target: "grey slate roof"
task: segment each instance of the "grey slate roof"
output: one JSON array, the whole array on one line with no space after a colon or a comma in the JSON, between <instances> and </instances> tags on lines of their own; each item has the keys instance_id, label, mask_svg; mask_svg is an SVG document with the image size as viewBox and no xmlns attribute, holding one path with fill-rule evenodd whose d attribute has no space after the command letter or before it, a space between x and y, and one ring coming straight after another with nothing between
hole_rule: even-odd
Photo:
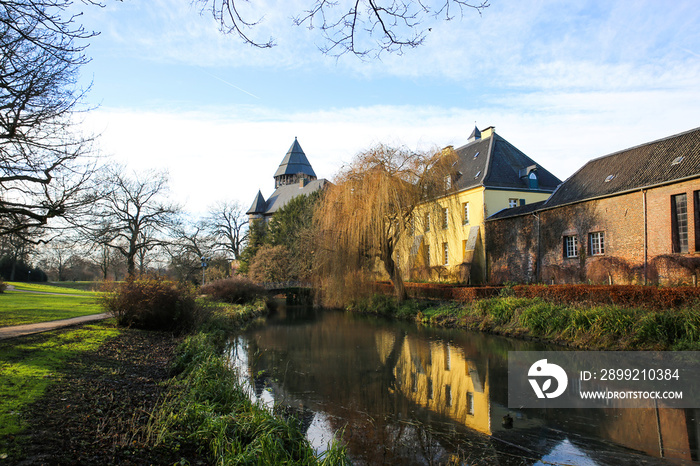
<instances>
[{"instance_id":1,"label":"grey slate roof","mask_svg":"<svg viewBox=\"0 0 700 466\"><path fill-rule=\"evenodd\" d=\"M473 131L469 137L469 141L474 140L478 138L481 138L481 133L475 125L475 127Z\"/></svg>"},{"instance_id":2,"label":"grey slate roof","mask_svg":"<svg viewBox=\"0 0 700 466\"><path fill-rule=\"evenodd\" d=\"M267 203L262 195L260 190L259 190L250 208L246 213L247 215L256 214L261 214L265 212Z\"/></svg>"},{"instance_id":3,"label":"grey slate roof","mask_svg":"<svg viewBox=\"0 0 700 466\"><path fill-rule=\"evenodd\" d=\"M692 130L614 153L590 161L565 181L546 202L545 208L616 194L693 177L700 177L700 127ZM683 157L678 163L674 163L679 157Z\"/></svg>"},{"instance_id":4,"label":"grey slate roof","mask_svg":"<svg viewBox=\"0 0 700 466\"><path fill-rule=\"evenodd\" d=\"M307 195L323 188L327 181L324 179L309 181L304 187L300 187L299 183L279 186L268 199L266 208L264 212L265 215L271 215L286 205L292 199L300 195Z\"/></svg>"},{"instance_id":5,"label":"grey slate roof","mask_svg":"<svg viewBox=\"0 0 700 466\"><path fill-rule=\"evenodd\" d=\"M515 207L503 209L489 216L488 220L503 218L527 214L534 212L538 210L543 206L546 201L539 201L537 202Z\"/></svg>"},{"instance_id":6,"label":"grey slate roof","mask_svg":"<svg viewBox=\"0 0 700 466\"><path fill-rule=\"evenodd\" d=\"M316 175L307 158L296 138L295 140L282 161L274 175L274 177L285 175L292 175L300 173L303 173L312 177L316 178Z\"/></svg>"},{"instance_id":7,"label":"grey slate roof","mask_svg":"<svg viewBox=\"0 0 700 466\"><path fill-rule=\"evenodd\" d=\"M503 138L494 132L491 136L471 142L457 149L456 152L459 158L456 168L462 175L455 182L456 189L461 190L481 186L489 188L518 189L530 191L528 176L521 176L527 173L527 167L536 166L536 173L538 180L538 188L531 191L553 192L561 181Z\"/></svg>"}]
</instances>

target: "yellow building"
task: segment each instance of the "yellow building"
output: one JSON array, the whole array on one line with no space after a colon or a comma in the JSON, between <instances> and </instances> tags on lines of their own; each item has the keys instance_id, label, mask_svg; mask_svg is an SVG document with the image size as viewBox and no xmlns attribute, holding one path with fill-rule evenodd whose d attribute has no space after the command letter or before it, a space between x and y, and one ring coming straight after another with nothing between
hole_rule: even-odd
<instances>
[{"instance_id":1,"label":"yellow building","mask_svg":"<svg viewBox=\"0 0 700 466\"><path fill-rule=\"evenodd\" d=\"M407 236L398 247L396 260L406 278L414 280L422 279L456 281L468 283L484 283L487 276L484 242L484 221L488 216L504 209L544 201L552 194L561 181L495 132L492 126L480 131L475 127L466 145L455 149L457 157L454 167L454 175L445 179L448 195L417 207Z\"/></svg>"}]
</instances>

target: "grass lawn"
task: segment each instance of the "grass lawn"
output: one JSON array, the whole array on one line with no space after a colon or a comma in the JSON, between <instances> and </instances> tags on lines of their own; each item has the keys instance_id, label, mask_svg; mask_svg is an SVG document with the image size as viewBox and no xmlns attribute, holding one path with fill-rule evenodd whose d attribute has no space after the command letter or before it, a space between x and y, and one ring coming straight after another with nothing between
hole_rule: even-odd
<instances>
[{"instance_id":1,"label":"grass lawn","mask_svg":"<svg viewBox=\"0 0 700 466\"><path fill-rule=\"evenodd\" d=\"M65 289L87 291L89 292L97 290L101 290L105 282L101 281L60 281L52 282L50 281L46 283L54 287Z\"/></svg>"},{"instance_id":2,"label":"grass lawn","mask_svg":"<svg viewBox=\"0 0 700 466\"><path fill-rule=\"evenodd\" d=\"M87 325L75 330L60 330L18 339L0 341L0 436L19 432L23 426L21 414L23 409L39 398L50 384L60 380L62 368L68 359L76 356L83 352L95 350L107 339L117 336L119 332L115 327L112 320Z\"/></svg>"},{"instance_id":3,"label":"grass lawn","mask_svg":"<svg viewBox=\"0 0 700 466\"><path fill-rule=\"evenodd\" d=\"M5 282L9 285L14 286L16 290L43 292L65 294L77 294L89 296L96 296L95 292L89 290L84 287L80 287L76 286L75 288L67 286L70 282L56 282L51 284L18 282ZM96 282L81 282L84 283L89 283L91 287Z\"/></svg>"},{"instance_id":4,"label":"grass lawn","mask_svg":"<svg viewBox=\"0 0 700 466\"><path fill-rule=\"evenodd\" d=\"M105 312L104 308L97 302L97 293L84 293L84 296L37 294L14 291L7 291L0 295L0 327L5 326L18 325L56 320Z\"/></svg>"}]
</instances>

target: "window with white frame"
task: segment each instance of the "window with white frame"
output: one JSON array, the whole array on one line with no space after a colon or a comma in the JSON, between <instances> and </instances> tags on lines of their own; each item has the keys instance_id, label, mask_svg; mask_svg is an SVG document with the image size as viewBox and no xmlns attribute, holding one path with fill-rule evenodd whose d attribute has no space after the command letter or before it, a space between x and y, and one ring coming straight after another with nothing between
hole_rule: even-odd
<instances>
[{"instance_id":1,"label":"window with white frame","mask_svg":"<svg viewBox=\"0 0 700 466\"><path fill-rule=\"evenodd\" d=\"M590 255L594 256L603 255L605 254L605 232L593 232L588 235L589 237Z\"/></svg>"},{"instance_id":2,"label":"window with white frame","mask_svg":"<svg viewBox=\"0 0 700 466\"><path fill-rule=\"evenodd\" d=\"M474 414L474 397L472 392L467 392L466 394L466 398L467 414L472 415Z\"/></svg>"},{"instance_id":3,"label":"window with white frame","mask_svg":"<svg viewBox=\"0 0 700 466\"><path fill-rule=\"evenodd\" d=\"M442 215L442 228L447 230L449 222L448 219L448 208L446 207L447 208L443 208Z\"/></svg>"},{"instance_id":4,"label":"window with white frame","mask_svg":"<svg viewBox=\"0 0 700 466\"><path fill-rule=\"evenodd\" d=\"M469 202L465 202L464 204L463 202L463 224L465 224L465 225L470 223L469 208Z\"/></svg>"},{"instance_id":5,"label":"window with white frame","mask_svg":"<svg viewBox=\"0 0 700 466\"><path fill-rule=\"evenodd\" d=\"M430 230L430 214L429 212L425 214L425 229L424 227L425 232L429 232Z\"/></svg>"},{"instance_id":6,"label":"window with white frame","mask_svg":"<svg viewBox=\"0 0 700 466\"><path fill-rule=\"evenodd\" d=\"M579 253L578 248L578 240L577 236L564 236L564 258L574 258L578 257Z\"/></svg>"},{"instance_id":7,"label":"window with white frame","mask_svg":"<svg viewBox=\"0 0 700 466\"><path fill-rule=\"evenodd\" d=\"M449 265L449 250L448 243L446 242L442 244L443 248L443 265L445 266Z\"/></svg>"},{"instance_id":8,"label":"window with white frame","mask_svg":"<svg viewBox=\"0 0 700 466\"><path fill-rule=\"evenodd\" d=\"M445 190L449 190L451 188L451 184L452 178L451 180L451 175L446 175L444 179L444 182Z\"/></svg>"},{"instance_id":9,"label":"window with white frame","mask_svg":"<svg viewBox=\"0 0 700 466\"><path fill-rule=\"evenodd\" d=\"M426 267L430 267L430 247L431 246L427 245L425 247L425 263Z\"/></svg>"},{"instance_id":10,"label":"window with white frame","mask_svg":"<svg viewBox=\"0 0 700 466\"><path fill-rule=\"evenodd\" d=\"M516 198L509 198L508 202L509 204L509 208L517 207L518 203L518 199Z\"/></svg>"}]
</instances>

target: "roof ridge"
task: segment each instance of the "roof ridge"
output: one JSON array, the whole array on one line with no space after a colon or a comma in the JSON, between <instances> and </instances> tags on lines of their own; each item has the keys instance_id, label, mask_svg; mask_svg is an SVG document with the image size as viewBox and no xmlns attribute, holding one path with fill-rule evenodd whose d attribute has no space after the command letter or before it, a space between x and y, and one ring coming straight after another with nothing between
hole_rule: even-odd
<instances>
[{"instance_id":1,"label":"roof ridge","mask_svg":"<svg viewBox=\"0 0 700 466\"><path fill-rule=\"evenodd\" d=\"M487 158L484 165L484 172L481 177L480 185L485 186L486 179L489 175L491 170L490 170L493 159L492 155L495 143L495 138L496 134L495 133L488 137L491 137L491 141L489 142L489 146L488 151L486 155Z\"/></svg>"}]
</instances>

